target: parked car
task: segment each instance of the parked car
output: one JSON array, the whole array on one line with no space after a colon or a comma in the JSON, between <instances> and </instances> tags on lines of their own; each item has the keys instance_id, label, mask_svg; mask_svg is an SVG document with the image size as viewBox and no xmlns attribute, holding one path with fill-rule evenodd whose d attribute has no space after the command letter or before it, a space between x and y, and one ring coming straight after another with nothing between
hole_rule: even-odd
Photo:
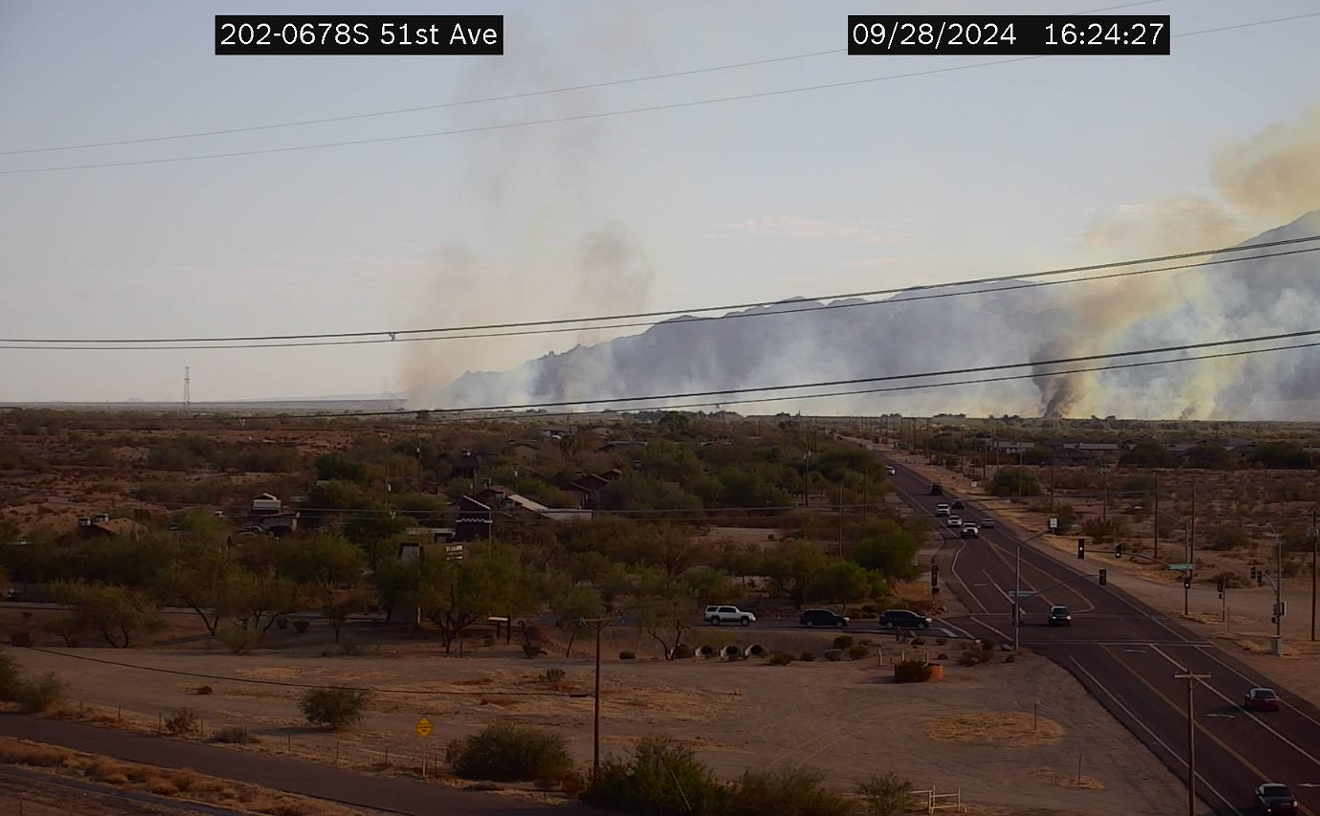
<instances>
[{"instance_id":1,"label":"parked car","mask_svg":"<svg viewBox=\"0 0 1320 816\"><path fill-rule=\"evenodd\" d=\"M1055 605L1050 608L1048 615L1048 624L1051 626L1071 626L1071 615L1067 607L1059 605Z\"/></svg>"},{"instance_id":2,"label":"parked car","mask_svg":"<svg viewBox=\"0 0 1320 816\"><path fill-rule=\"evenodd\" d=\"M735 606L723 605L713 605L705 607L704 618L711 625L719 625L723 623L737 623L746 627L757 620L753 613L741 610Z\"/></svg>"},{"instance_id":3,"label":"parked car","mask_svg":"<svg viewBox=\"0 0 1320 816\"><path fill-rule=\"evenodd\" d=\"M960 516L954 515L949 515L947 521L948 525L952 527L962 527L962 522Z\"/></svg>"},{"instance_id":4,"label":"parked car","mask_svg":"<svg viewBox=\"0 0 1320 816\"><path fill-rule=\"evenodd\" d=\"M843 628L848 625L850 618L838 614L830 610L822 609L809 609L802 612L799 620L801 625L805 627L824 627Z\"/></svg>"},{"instance_id":5,"label":"parked car","mask_svg":"<svg viewBox=\"0 0 1320 816\"><path fill-rule=\"evenodd\" d=\"M949 505L946 503L940 503L936 505L935 514L937 517L942 516L948 516L950 511Z\"/></svg>"},{"instance_id":6,"label":"parked car","mask_svg":"<svg viewBox=\"0 0 1320 816\"><path fill-rule=\"evenodd\" d=\"M892 476L896 474L896 468L893 466L887 466L886 469L887 474Z\"/></svg>"},{"instance_id":7,"label":"parked car","mask_svg":"<svg viewBox=\"0 0 1320 816\"><path fill-rule=\"evenodd\" d=\"M993 529L996 527L996 523L994 519L988 518L983 518L980 523L980 527L983 529Z\"/></svg>"},{"instance_id":8,"label":"parked car","mask_svg":"<svg viewBox=\"0 0 1320 816\"><path fill-rule=\"evenodd\" d=\"M1255 793L1255 800L1262 813L1269 814L1289 814L1297 812L1297 801L1287 786L1277 783L1266 783L1257 787Z\"/></svg>"},{"instance_id":9,"label":"parked car","mask_svg":"<svg viewBox=\"0 0 1320 816\"><path fill-rule=\"evenodd\" d=\"M889 629L903 628L908 629L925 629L931 625L933 619L908 610L886 610L881 614L880 622L883 627Z\"/></svg>"},{"instance_id":10,"label":"parked car","mask_svg":"<svg viewBox=\"0 0 1320 816\"><path fill-rule=\"evenodd\" d=\"M967 523L962 526L960 533L961 538L979 538L979 529L976 524Z\"/></svg>"},{"instance_id":11,"label":"parked car","mask_svg":"<svg viewBox=\"0 0 1320 816\"><path fill-rule=\"evenodd\" d=\"M964 503L960 500L956 500L951 504L951 509L956 510L961 510L965 509Z\"/></svg>"},{"instance_id":12,"label":"parked car","mask_svg":"<svg viewBox=\"0 0 1320 816\"><path fill-rule=\"evenodd\" d=\"M1273 689L1262 687L1256 687L1246 692L1244 703L1244 708L1251 711L1278 711L1281 707L1281 701Z\"/></svg>"}]
</instances>

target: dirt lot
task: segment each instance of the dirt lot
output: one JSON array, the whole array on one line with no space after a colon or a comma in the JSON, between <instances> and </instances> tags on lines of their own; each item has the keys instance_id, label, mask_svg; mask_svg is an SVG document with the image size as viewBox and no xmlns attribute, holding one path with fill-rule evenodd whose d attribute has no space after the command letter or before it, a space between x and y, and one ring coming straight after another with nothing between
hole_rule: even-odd
<instances>
[{"instance_id":1,"label":"dirt lot","mask_svg":"<svg viewBox=\"0 0 1320 816\"><path fill-rule=\"evenodd\" d=\"M722 775L732 777L749 768L803 763L818 766L840 785L860 781L872 773L891 770L944 792L960 789L972 802L1014 808L1049 806L1091 814L1154 813L1178 795L1178 784L1061 670L1038 658L966 668L947 660L947 680L921 685L894 685L875 656L857 661L800 663L778 668L761 662L606 660L602 696L602 740L606 754L629 748L645 735L664 734L687 742ZM152 730L176 708L195 708L208 736L220 728L245 724L260 743L245 750L287 751L329 762L364 766L388 761L395 773L417 773L422 744L412 727L424 715L437 726L425 746L433 759L447 741L499 720L538 725L565 733L578 760L589 761L592 729L591 666L587 659L526 658L492 648L484 657L441 658L432 646L386 645L376 657L334 657L94 650L14 651L27 670L56 672L71 684L66 716L103 720L106 725ZM295 706L302 689L194 678L74 660L70 653L158 669L282 683L349 684L434 693L378 694L363 725L336 737L304 726ZM1008 742L951 738L950 718L970 715L1008 728ZM832 636L822 633L765 633L763 640L823 653ZM1039 700L1041 732L1019 733ZM542 679L546 668L563 668L568 676L556 687ZM209 696L195 693L202 684L211 686ZM1075 781L1080 757L1084 784ZM608 643L611 653L628 635Z\"/></svg>"}]
</instances>

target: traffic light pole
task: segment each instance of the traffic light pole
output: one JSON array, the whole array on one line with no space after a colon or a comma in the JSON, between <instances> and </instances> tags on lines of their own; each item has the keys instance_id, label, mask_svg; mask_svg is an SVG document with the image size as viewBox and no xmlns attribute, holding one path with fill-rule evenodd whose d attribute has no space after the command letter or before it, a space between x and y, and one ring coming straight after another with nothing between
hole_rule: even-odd
<instances>
[{"instance_id":1,"label":"traffic light pole","mask_svg":"<svg viewBox=\"0 0 1320 816\"><path fill-rule=\"evenodd\" d=\"M1174 678L1186 681L1188 690L1187 707L1188 742L1187 746L1188 758L1188 776L1187 780L1188 800L1188 816L1196 816L1195 767L1195 726L1193 705L1194 701L1194 689L1197 683L1202 680L1207 680L1212 676L1208 674L1188 673L1175 673Z\"/></svg>"}]
</instances>

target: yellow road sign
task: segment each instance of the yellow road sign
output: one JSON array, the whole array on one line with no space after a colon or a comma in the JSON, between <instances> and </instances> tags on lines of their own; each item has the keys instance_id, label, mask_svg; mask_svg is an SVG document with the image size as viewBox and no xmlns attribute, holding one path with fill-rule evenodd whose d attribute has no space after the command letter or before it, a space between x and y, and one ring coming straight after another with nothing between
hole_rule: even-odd
<instances>
[{"instance_id":1,"label":"yellow road sign","mask_svg":"<svg viewBox=\"0 0 1320 816\"><path fill-rule=\"evenodd\" d=\"M417 722L415 728L416 732L422 737L429 737L435 728L428 718L424 717Z\"/></svg>"}]
</instances>

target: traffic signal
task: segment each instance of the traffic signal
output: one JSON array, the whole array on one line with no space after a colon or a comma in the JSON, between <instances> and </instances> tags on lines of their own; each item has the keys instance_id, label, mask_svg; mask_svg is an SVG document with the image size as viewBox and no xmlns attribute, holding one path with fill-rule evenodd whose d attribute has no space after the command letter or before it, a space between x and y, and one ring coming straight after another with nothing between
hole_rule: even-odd
<instances>
[{"instance_id":1,"label":"traffic signal","mask_svg":"<svg viewBox=\"0 0 1320 816\"><path fill-rule=\"evenodd\" d=\"M1077 544L1077 559L1085 559L1085 539L1079 538Z\"/></svg>"},{"instance_id":2,"label":"traffic signal","mask_svg":"<svg viewBox=\"0 0 1320 816\"><path fill-rule=\"evenodd\" d=\"M1250 566L1250 577L1253 582L1258 580L1259 569L1254 566Z\"/></svg>"},{"instance_id":3,"label":"traffic signal","mask_svg":"<svg viewBox=\"0 0 1320 816\"><path fill-rule=\"evenodd\" d=\"M1115 543L1114 556L1117 559L1121 559L1123 554L1123 548L1121 543Z\"/></svg>"},{"instance_id":4,"label":"traffic signal","mask_svg":"<svg viewBox=\"0 0 1320 816\"><path fill-rule=\"evenodd\" d=\"M1183 585L1185 589L1190 589L1192 584L1192 579L1190 574L1186 574L1183 581Z\"/></svg>"},{"instance_id":5,"label":"traffic signal","mask_svg":"<svg viewBox=\"0 0 1320 816\"><path fill-rule=\"evenodd\" d=\"M1107 584L1107 570L1103 568L1099 570L1099 585L1103 586Z\"/></svg>"},{"instance_id":6,"label":"traffic signal","mask_svg":"<svg viewBox=\"0 0 1320 816\"><path fill-rule=\"evenodd\" d=\"M931 587L938 587L938 581L939 569L938 565L931 565Z\"/></svg>"},{"instance_id":7,"label":"traffic signal","mask_svg":"<svg viewBox=\"0 0 1320 816\"><path fill-rule=\"evenodd\" d=\"M1221 577L1217 579L1216 585L1219 598L1222 598L1225 590L1225 579Z\"/></svg>"}]
</instances>

